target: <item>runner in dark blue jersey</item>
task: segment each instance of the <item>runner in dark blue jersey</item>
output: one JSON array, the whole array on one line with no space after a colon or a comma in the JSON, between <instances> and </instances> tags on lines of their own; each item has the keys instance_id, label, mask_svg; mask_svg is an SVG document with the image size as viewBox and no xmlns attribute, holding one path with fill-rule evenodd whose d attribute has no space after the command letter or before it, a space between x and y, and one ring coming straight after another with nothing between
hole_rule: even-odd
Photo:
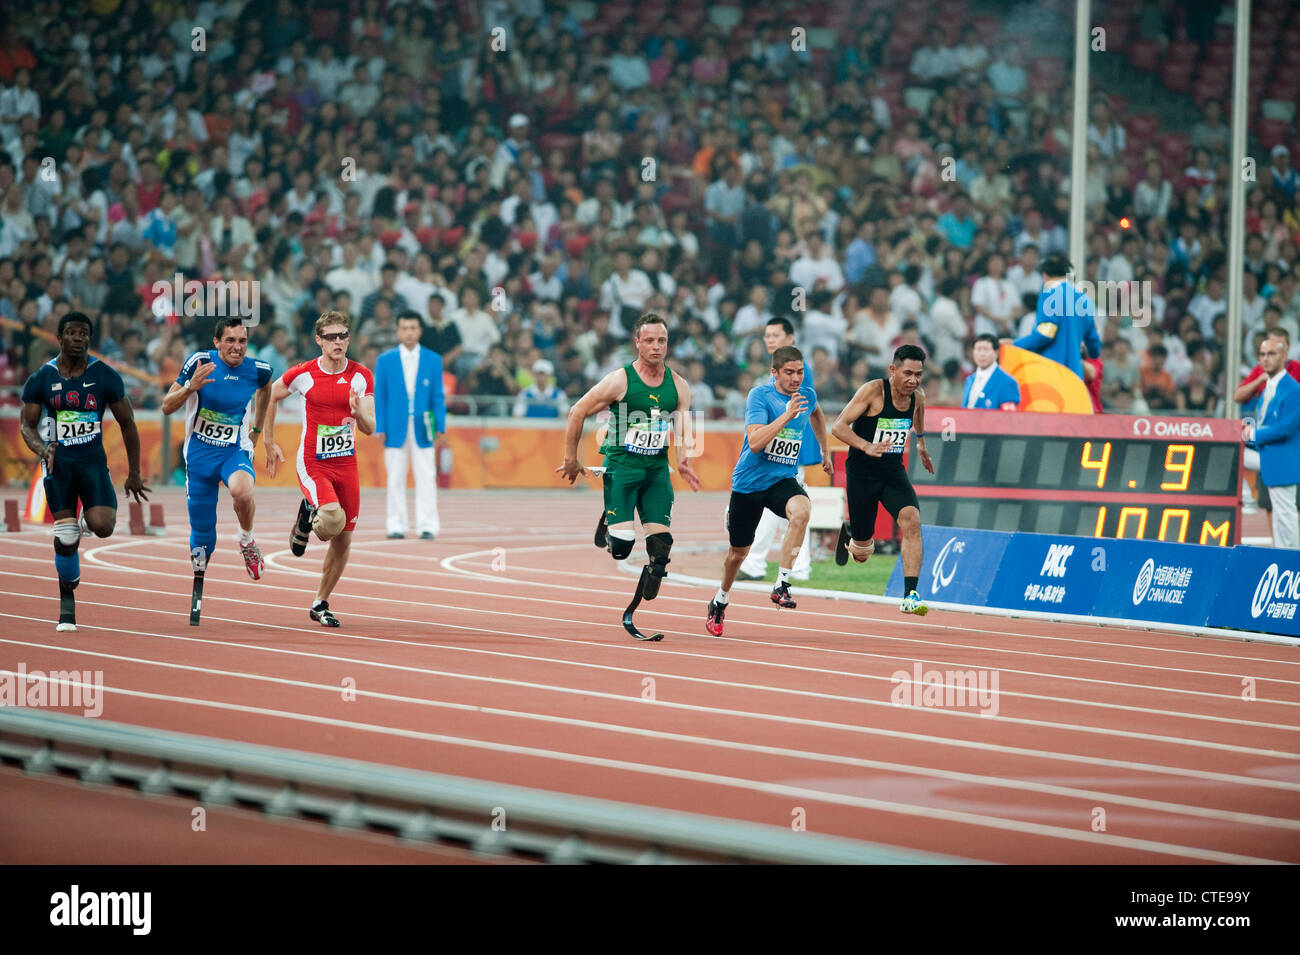
<instances>
[{"instance_id":1,"label":"runner in dark blue jersey","mask_svg":"<svg viewBox=\"0 0 1300 955\"><path fill-rule=\"evenodd\" d=\"M60 352L27 380L22 394L21 433L26 445L40 458L46 499L54 520L55 564L59 582L60 604L59 631L76 631L74 592L80 577L78 550L81 528L77 515L78 501L82 506L86 527L100 539L112 535L116 525L117 501L103 446L102 421L106 410L111 410L120 427L130 470L123 489L137 501L147 501L149 488L143 484L140 469L140 439L121 376L105 363L88 354L94 327L90 318L82 312L70 312L61 317L58 328Z\"/></svg>"}]
</instances>

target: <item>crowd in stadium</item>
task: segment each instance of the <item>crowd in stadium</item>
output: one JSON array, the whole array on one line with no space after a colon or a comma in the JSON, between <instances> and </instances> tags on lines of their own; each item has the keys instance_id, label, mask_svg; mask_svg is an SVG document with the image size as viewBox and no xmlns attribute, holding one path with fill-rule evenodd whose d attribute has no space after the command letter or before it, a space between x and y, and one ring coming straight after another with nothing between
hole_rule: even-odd
<instances>
[{"instance_id":1,"label":"crowd in stadium","mask_svg":"<svg viewBox=\"0 0 1300 955\"><path fill-rule=\"evenodd\" d=\"M748 389L767 374L761 331L770 316L790 318L825 402L841 404L906 341L926 348L929 404L959 405L977 333L1014 337L1030 326L1045 254L1066 251L1071 121L1067 70L1041 75L1027 64L1045 50L1009 24L938 16L905 45L893 5L830 3L854 27L830 45L793 41L790 4L747 5L735 30L655 2L656 16L578 20L565 4L530 0L452 5L367 0L331 3L96 0L78 6L42 0L12 14L0 44L0 386L20 382L56 348L31 330L51 330L70 308L99 316L96 347L119 367L142 373L130 381L136 407L155 407L189 351L210 345L211 323L180 314L164 292L174 276L261 283L253 353L279 370L314 353L311 325L326 308L345 310L355 321L351 355L371 367L396 341L396 317L413 310L425 323L424 343L444 356L453 410L490 410L468 396L498 396L498 413L553 414L630 356L627 332L634 316L651 309L669 317L673 364L690 380L695 401L719 416L741 412ZM1079 279L1141 282L1124 312L1113 303L1102 327L1101 399L1106 410L1213 413L1225 393L1224 352L1229 128L1217 101L1198 111L1186 156L1171 165L1154 129L1127 130L1123 98L1096 95L1089 107L1087 205L1091 237ZM1300 356L1300 295L1296 289L1300 200L1287 146L1263 154L1248 194L1243 350L1249 365L1257 331L1281 326ZM1060 35L1048 51L1064 64L1069 42Z\"/></svg>"}]
</instances>

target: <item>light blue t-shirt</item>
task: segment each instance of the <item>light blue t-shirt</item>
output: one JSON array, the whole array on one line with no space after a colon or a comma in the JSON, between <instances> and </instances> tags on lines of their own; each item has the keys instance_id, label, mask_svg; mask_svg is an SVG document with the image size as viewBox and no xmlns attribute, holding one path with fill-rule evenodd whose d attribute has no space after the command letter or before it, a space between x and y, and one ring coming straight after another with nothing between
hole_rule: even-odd
<instances>
[{"instance_id":1,"label":"light blue t-shirt","mask_svg":"<svg viewBox=\"0 0 1300 955\"><path fill-rule=\"evenodd\" d=\"M820 464L822 460L821 446L809 419L806 425L804 439L800 454L799 465L813 465ZM805 373L800 390L807 398L809 402L809 414L816 403L816 398L813 366L811 362L805 362Z\"/></svg>"},{"instance_id":2,"label":"light blue t-shirt","mask_svg":"<svg viewBox=\"0 0 1300 955\"><path fill-rule=\"evenodd\" d=\"M817 406L817 396L814 390L800 388L808 403L800 414L790 421L762 452L756 454L749 446L748 439L743 439L740 455L733 471L732 491L747 493L769 489L781 480L798 474L803 445L808 439L808 423L811 412ZM769 382L751 389L747 399L745 426L770 424L784 414L789 397L779 392L774 383Z\"/></svg>"}]
</instances>

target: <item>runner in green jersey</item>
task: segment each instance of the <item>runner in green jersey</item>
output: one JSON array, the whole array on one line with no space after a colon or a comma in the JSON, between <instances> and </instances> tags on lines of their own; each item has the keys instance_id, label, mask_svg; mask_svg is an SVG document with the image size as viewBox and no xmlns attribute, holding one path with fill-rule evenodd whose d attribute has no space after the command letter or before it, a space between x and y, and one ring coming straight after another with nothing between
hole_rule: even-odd
<instances>
[{"instance_id":1,"label":"runner in green jersey","mask_svg":"<svg viewBox=\"0 0 1300 955\"><path fill-rule=\"evenodd\" d=\"M579 475L594 473L577 461L578 445L586 418L608 408L612 412L601 450L606 454L601 472L604 486L604 509L596 534L597 545L605 548L619 561L630 555L635 540L634 519L639 514L644 531L649 562L643 569L635 596L624 616L624 628L640 639L662 639L662 634L647 638L631 624L631 614L641 599L655 599L665 573L673 538L669 532L674 495L668 458L669 443L677 446L677 469L692 490L698 490L701 482L689 462L684 437L690 409L690 389L686 379L665 367L669 333L662 316L648 312L636 320L632 339L639 358L606 376L574 405L568 416L563 464L555 470L573 484Z\"/></svg>"}]
</instances>

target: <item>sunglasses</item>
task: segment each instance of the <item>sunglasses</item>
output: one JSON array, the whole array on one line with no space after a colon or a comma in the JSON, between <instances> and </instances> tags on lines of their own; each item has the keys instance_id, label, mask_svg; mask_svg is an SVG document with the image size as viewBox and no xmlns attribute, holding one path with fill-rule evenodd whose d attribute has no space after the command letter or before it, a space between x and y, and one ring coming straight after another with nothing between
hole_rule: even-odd
<instances>
[{"instance_id":1,"label":"sunglasses","mask_svg":"<svg viewBox=\"0 0 1300 955\"><path fill-rule=\"evenodd\" d=\"M351 332L345 331L343 332L322 334L319 336L323 341L332 342L349 340Z\"/></svg>"}]
</instances>

